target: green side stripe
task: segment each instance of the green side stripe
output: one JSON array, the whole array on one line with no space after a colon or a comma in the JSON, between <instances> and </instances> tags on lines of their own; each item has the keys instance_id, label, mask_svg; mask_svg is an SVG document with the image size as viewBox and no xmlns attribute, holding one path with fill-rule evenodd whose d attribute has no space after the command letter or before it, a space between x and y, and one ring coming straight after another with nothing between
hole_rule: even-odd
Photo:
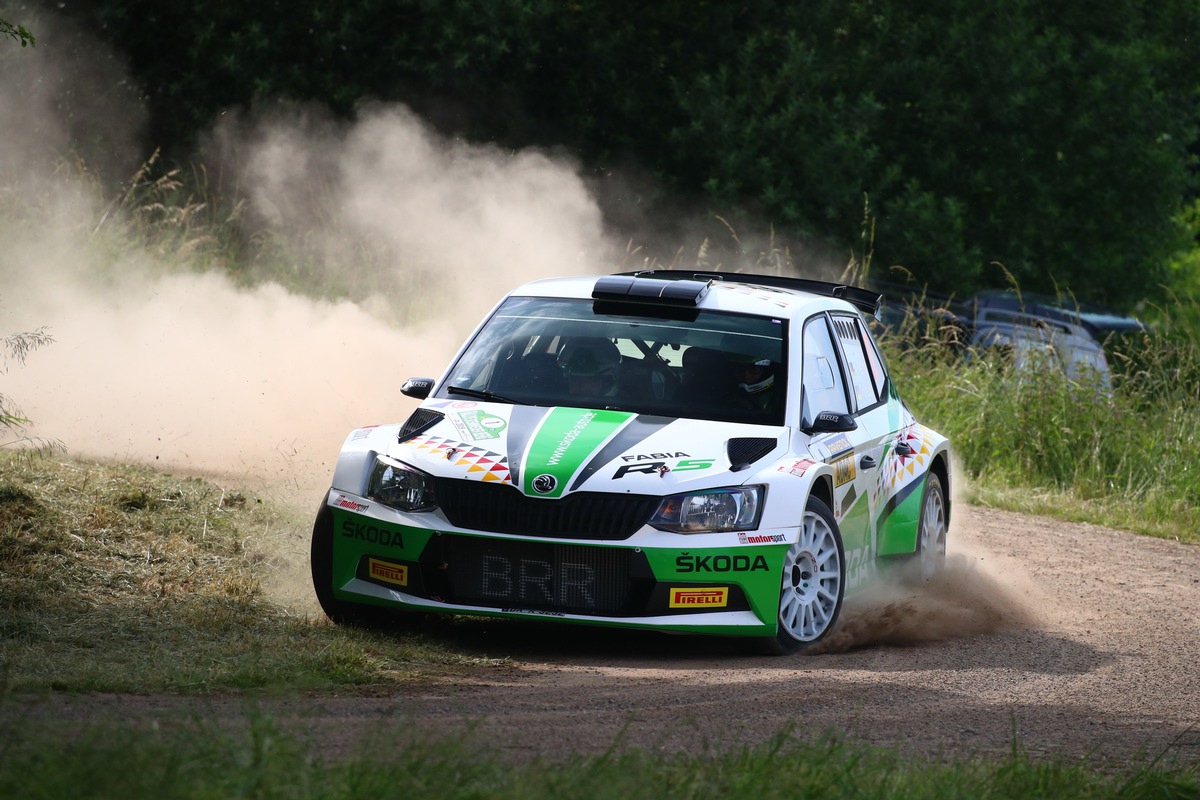
<instances>
[{"instance_id":1,"label":"green side stripe","mask_svg":"<svg viewBox=\"0 0 1200 800\"><path fill-rule=\"evenodd\" d=\"M528 448L522 468L522 487L525 494L536 497L557 498L566 490L570 479L582 466L590 455L621 429L634 415L628 412L571 408L554 408L544 418Z\"/></svg>"}]
</instances>

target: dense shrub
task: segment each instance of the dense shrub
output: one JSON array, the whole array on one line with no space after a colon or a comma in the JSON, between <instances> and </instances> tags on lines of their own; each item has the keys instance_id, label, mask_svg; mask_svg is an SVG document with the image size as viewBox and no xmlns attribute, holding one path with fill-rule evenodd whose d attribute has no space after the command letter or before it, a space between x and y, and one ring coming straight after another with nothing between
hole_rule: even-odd
<instances>
[{"instance_id":1,"label":"dense shrub","mask_svg":"<svg viewBox=\"0 0 1200 800\"><path fill-rule=\"evenodd\" d=\"M565 147L584 159L603 186L610 169L638 165L674 198L694 198L743 231L746 218L770 223L782 237L826 243L842 254L859 242L863 196L869 197L878 222L878 264L901 264L934 289L963 292L1008 280L989 264L999 261L1029 291L1069 287L1079 296L1126 307L1158 291L1169 255L1189 246L1180 212L1189 197L1200 69L1200 5L1183 2L1052 5L1017 1L984 8L964 0L941 0L916 7L900 0L718 3L583 4L541 0L356 0L332 5L315 0L241 5L202 0L103 0L64 8L125 53L152 111L147 152L160 145L175 159L187 159L190 144L222 110L287 99L312 101L349 116L364 99L403 102L448 131L513 146ZM665 195L612 189L610 207L662 209ZM12 14L34 22L21 3Z\"/></svg>"}]
</instances>

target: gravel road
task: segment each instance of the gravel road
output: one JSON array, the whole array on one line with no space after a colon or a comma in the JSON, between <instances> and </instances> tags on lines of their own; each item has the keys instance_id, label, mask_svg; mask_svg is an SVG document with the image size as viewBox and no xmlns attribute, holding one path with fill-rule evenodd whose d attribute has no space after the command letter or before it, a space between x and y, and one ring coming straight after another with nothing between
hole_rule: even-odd
<instances>
[{"instance_id":1,"label":"gravel road","mask_svg":"<svg viewBox=\"0 0 1200 800\"><path fill-rule=\"evenodd\" d=\"M1115 761L1164 755L1169 761L1200 762L1200 548L1097 527L959 505L953 527L948 568L942 579L918 591L896 589L856 602L824 654L776 658L744 656L725 641L556 626L485 621L454 625L447 639L482 655L509 658L508 666L483 668L474 681L435 681L341 695L295 696L255 704L323 739L325 753L353 752L376 736L466 735L476 746L516 758L600 752L615 744L664 751L723 750L761 742L784 731L807 738L831 731L855 740L937 756L1008 753L1015 735L1030 754ZM246 712L244 698L98 697L56 698L57 714L86 717L98 713L147 718L204 710L230 720Z\"/></svg>"}]
</instances>

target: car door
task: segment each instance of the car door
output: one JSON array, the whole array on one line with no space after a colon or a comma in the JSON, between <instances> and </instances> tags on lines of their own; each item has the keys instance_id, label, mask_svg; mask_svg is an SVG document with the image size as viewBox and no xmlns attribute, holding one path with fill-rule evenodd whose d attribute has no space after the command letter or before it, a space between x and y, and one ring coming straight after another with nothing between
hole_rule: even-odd
<instances>
[{"instance_id":1,"label":"car door","mask_svg":"<svg viewBox=\"0 0 1200 800\"><path fill-rule=\"evenodd\" d=\"M849 340L858 336L852 315L833 315L823 313L807 319L803 332L802 403L803 425L808 426L820 413L848 414L856 420L856 428L852 431L813 434L809 448L834 467L833 511L841 530L846 557L848 589L862 582L874 560L871 498L885 433L872 415L882 405L869 363L861 346L855 351Z\"/></svg>"}]
</instances>

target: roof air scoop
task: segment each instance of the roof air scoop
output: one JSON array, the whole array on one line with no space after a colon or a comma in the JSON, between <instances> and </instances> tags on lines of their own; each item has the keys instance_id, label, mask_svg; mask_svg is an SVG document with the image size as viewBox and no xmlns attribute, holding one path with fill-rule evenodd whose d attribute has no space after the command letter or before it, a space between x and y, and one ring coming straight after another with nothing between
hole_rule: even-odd
<instances>
[{"instance_id":1,"label":"roof air scoop","mask_svg":"<svg viewBox=\"0 0 1200 800\"><path fill-rule=\"evenodd\" d=\"M708 291L710 282L706 280L669 280L622 275L611 275L598 278L592 293L593 300L601 300L675 306L696 307Z\"/></svg>"}]
</instances>

